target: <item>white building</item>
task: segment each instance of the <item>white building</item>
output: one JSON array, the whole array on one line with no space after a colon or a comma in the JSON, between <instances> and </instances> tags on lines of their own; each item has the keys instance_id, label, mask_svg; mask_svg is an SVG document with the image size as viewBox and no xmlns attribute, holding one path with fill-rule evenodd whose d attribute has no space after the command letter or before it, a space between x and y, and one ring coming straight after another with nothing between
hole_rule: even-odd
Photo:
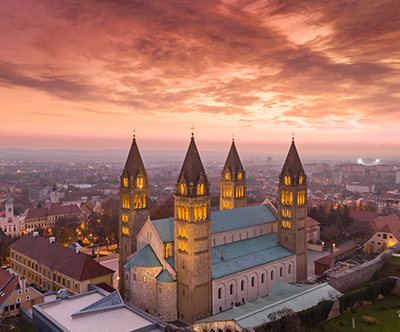
<instances>
[{"instance_id":1,"label":"white building","mask_svg":"<svg viewBox=\"0 0 400 332\"><path fill-rule=\"evenodd\" d=\"M353 182L351 183L347 183L346 186L346 190L348 190L354 193L357 192L361 193L359 194L375 192L375 185L365 184L357 182Z\"/></svg>"},{"instance_id":2,"label":"white building","mask_svg":"<svg viewBox=\"0 0 400 332\"><path fill-rule=\"evenodd\" d=\"M24 227L23 224L24 217L14 215L14 206L9 193L7 201L5 205L5 216L2 218L0 218L0 224L1 228L5 234L12 237L19 236L24 229L21 229L21 227Z\"/></svg>"}]
</instances>

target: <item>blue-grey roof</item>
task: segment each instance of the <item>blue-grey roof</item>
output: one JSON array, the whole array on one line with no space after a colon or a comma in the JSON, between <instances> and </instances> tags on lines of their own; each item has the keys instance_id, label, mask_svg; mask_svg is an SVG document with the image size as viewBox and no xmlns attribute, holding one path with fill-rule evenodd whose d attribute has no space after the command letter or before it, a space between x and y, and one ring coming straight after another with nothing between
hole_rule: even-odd
<instances>
[{"instance_id":1,"label":"blue-grey roof","mask_svg":"<svg viewBox=\"0 0 400 332\"><path fill-rule=\"evenodd\" d=\"M266 204L263 204L254 206L211 212L211 233L214 234L260 225L277 221L276 217ZM174 218L154 220L152 222L160 237L164 243L169 243L174 241Z\"/></svg>"},{"instance_id":2,"label":"blue-grey roof","mask_svg":"<svg viewBox=\"0 0 400 332\"><path fill-rule=\"evenodd\" d=\"M263 224L277 221L277 219L273 213L270 209L265 203L260 205L252 206L241 208L231 209L213 212L211 214L211 233L214 234L230 231L247 227L250 227Z\"/></svg>"},{"instance_id":3,"label":"blue-grey roof","mask_svg":"<svg viewBox=\"0 0 400 332\"><path fill-rule=\"evenodd\" d=\"M235 320L242 328L249 327L254 327L260 325L269 321L269 314L278 310L285 308L291 309L296 312L309 308L317 304L323 299L330 299L332 296L337 297L343 295L327 283L314 285L289 285L275 279L269 295L265 297L256 300L220 313L201 320L195 323L226 321Z\"/></svg>"},{"instance_id":4,"label":"blue-grey roof","mask_svg":"<svg viewBox=\"0 0 400 332\"><path fill-rule=\"evenodd\" d=\"M277 233L273 233L261 236L235 242L228 243L220 246L212 247L212 279L216 279L268 263L291 256L295 256L294 252L280 245L277 241ZM224 256L223 260L221 255L222 249L224 252Z\"/></svg>"},{"instance_id":5,"label":"blue-grey roof","mask_svg":"<svg viewBox=\"0 0 400 332\"><path fill-rule=\"evenodd\" d=\"M163 270L156 278L158 281L163 282L175 282L175 281L171 275L168 271L169 270Z\"/></svg>"},{"instance_id":6,"label":"blue-grey roof","mask_svg":"<svg viewBox=\"0 0 400 332\"><path fill-rule=\"evenodd\" d=\"M127 265L131 265L141 267L155 267L162 266L162 265L155 253L150 245L151 244L148 244L138 252L130 261Z\"/></svg>"},{"instance_id":7,"label":"blue-grey roof","mask_svg":"<svg viewBox=\"0 0 400 332\"><path fill-rule=\"evenodd\" d=\"M152 220L153 225L158 233L163 243L175 242L174 241L174 218L172 217L170 218L156 220Z\"/></svg>"},{"instance_id":8,"label":"blue-grey roof","mask_svg":"<svg viewBox=\"0 0 400 332\"><path fill-rule=\"evenodd\" d=\"M165 259L172 268L175 269L175 265L174 262L175 264L174 256L166 258Z\"/></svg>"}]
</instances>

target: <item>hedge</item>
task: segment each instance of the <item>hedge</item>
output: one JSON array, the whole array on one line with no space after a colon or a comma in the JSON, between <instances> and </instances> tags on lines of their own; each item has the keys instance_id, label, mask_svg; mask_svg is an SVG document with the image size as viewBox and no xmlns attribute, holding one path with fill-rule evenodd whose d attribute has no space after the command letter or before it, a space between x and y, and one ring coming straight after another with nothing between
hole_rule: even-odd
<instances>
[{"instance_id":1,"label":"hedge","mask_svg":"<svg viewBox=\"0 0 400 332\"><path fill-rule=\"evenodd\" d=\"M299 317L302 322L304 326L309 327L313 326L323 321L326 321L332 308L334 302L329 300L320 301L317 305L302 311L298 312L297 313L298 318Z\"/></svg>"},{"instance_id":2,"label":"hedge","mask_svg":"<svg viewBox=\"0 0 400 332\"><path fill-rule=\"evenodd\" d=\"M392 291L396 283L396 278L383 278L374 283L370 284L364 288L359 289L344 295L339 298L340 306L340 311L342 315L347 309L352 308L357 304L361 306L364 301L375 302L378 298L379 294L385 297L389 295Z\"/></svg>"}]
</instances>

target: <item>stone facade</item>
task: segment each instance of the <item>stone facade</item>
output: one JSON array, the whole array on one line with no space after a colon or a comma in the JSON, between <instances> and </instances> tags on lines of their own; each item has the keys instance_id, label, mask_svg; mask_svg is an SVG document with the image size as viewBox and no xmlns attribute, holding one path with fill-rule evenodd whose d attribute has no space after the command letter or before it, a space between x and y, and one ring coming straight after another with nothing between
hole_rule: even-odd
<instances>
[{"instance_id":1,"label":"stone facade","mask_svg":"<svg viewBox=\"0 0 400 332\"><path fill-rule=\"evenodd\" d=\"M166 321L172 321L177 319L177 282L163 282L157 281L157 305L158 317Z\"/></svg>"}]
</instances>

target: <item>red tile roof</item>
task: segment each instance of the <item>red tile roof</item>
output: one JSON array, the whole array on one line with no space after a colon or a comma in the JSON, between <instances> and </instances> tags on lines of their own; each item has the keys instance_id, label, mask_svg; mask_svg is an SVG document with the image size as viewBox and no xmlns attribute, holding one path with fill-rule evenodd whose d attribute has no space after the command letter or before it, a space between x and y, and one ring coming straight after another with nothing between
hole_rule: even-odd
<instances>
[{"instance_id":1,"label":"red tile roof","mask_svg":"<svg viewBox=\"0 0 400 332\"><path fill-rule=\"evenodd\" d=\"M380 229L389 223L399 220L399 217L396 215L398 214L394 214L390 215L375 219L373 221L371 224L379 229Z\"/></svg>"},{"instance_id":2,"label":"red tile roof","mask_svg":"<svg viewBox=\"0 0 400 332\"><path fill-rule=\"evenodd\" d=\"M378 214L377 212L369 211L359 211L351 210L350 213L350 217L353 218L354 221L361 221L370 222L370 223L375 219L376 219Z\"/></svg>"},{"instance_id":3,"label":"red tile roof","mask_svg":"<svg viewBox=\"0 0 400 332\"><path fill-rule=\"evenodd\" d=\"M49 202L42 208L31 209L31 208L27 210L26 214L25 212L26 219L45 217L45 216L52 215L62 214L77 213L81 212L80 208L75 204L66 205L62 205L59 203L53 203Z\"/></svg>"},{"instance_id":4,"label":"red tile roof","mask_svg":"<svg viewBox=\"0 0 400 332\"><path fill-rule=\"evenodd\" d=\"M73 278L80 281L98 277L110 274L112 274L114 271L99 264L94 259L82 252L77 253L74 249L66 247L56 242L50 243L49 239L38 236L33 237L33 233L24 236L9 246L10 248L35 260L48 267Z\"/></svg>"},{"instance_id":5,"label":"red tile roof","mask_svg":"<svg viewBox=\"0 0 400 332\"><path fill-rule=\"evenodd\" d=\"M316 226L321 224L320 223L314 219L310 217L307 217L307 228L310 227Z\"/></svg>"},{"instance_id":6,"label":"red tile roof","mask_svg":"<svg viewBox=\"0 0 400 332\"><path fill-rule=\"evenodd\" d=\"M10 274L10 273L3 269L0 269L0 306L4 304L4 303L12 293L15 290L20 288L19 282L19 278L15 275Z\"/></svg>"},{"instance_id":7,"label":"red tile roof","mask_svg":"<svg viewBox=\"0 0 400 332\"><path fill-rule=\"evenodd\" d=\"M387 224L380 229L379 232L389 233L393 235L396 239L398 241L400 241L400 220L396 220Z\"/></svg>"}]
</instances>

